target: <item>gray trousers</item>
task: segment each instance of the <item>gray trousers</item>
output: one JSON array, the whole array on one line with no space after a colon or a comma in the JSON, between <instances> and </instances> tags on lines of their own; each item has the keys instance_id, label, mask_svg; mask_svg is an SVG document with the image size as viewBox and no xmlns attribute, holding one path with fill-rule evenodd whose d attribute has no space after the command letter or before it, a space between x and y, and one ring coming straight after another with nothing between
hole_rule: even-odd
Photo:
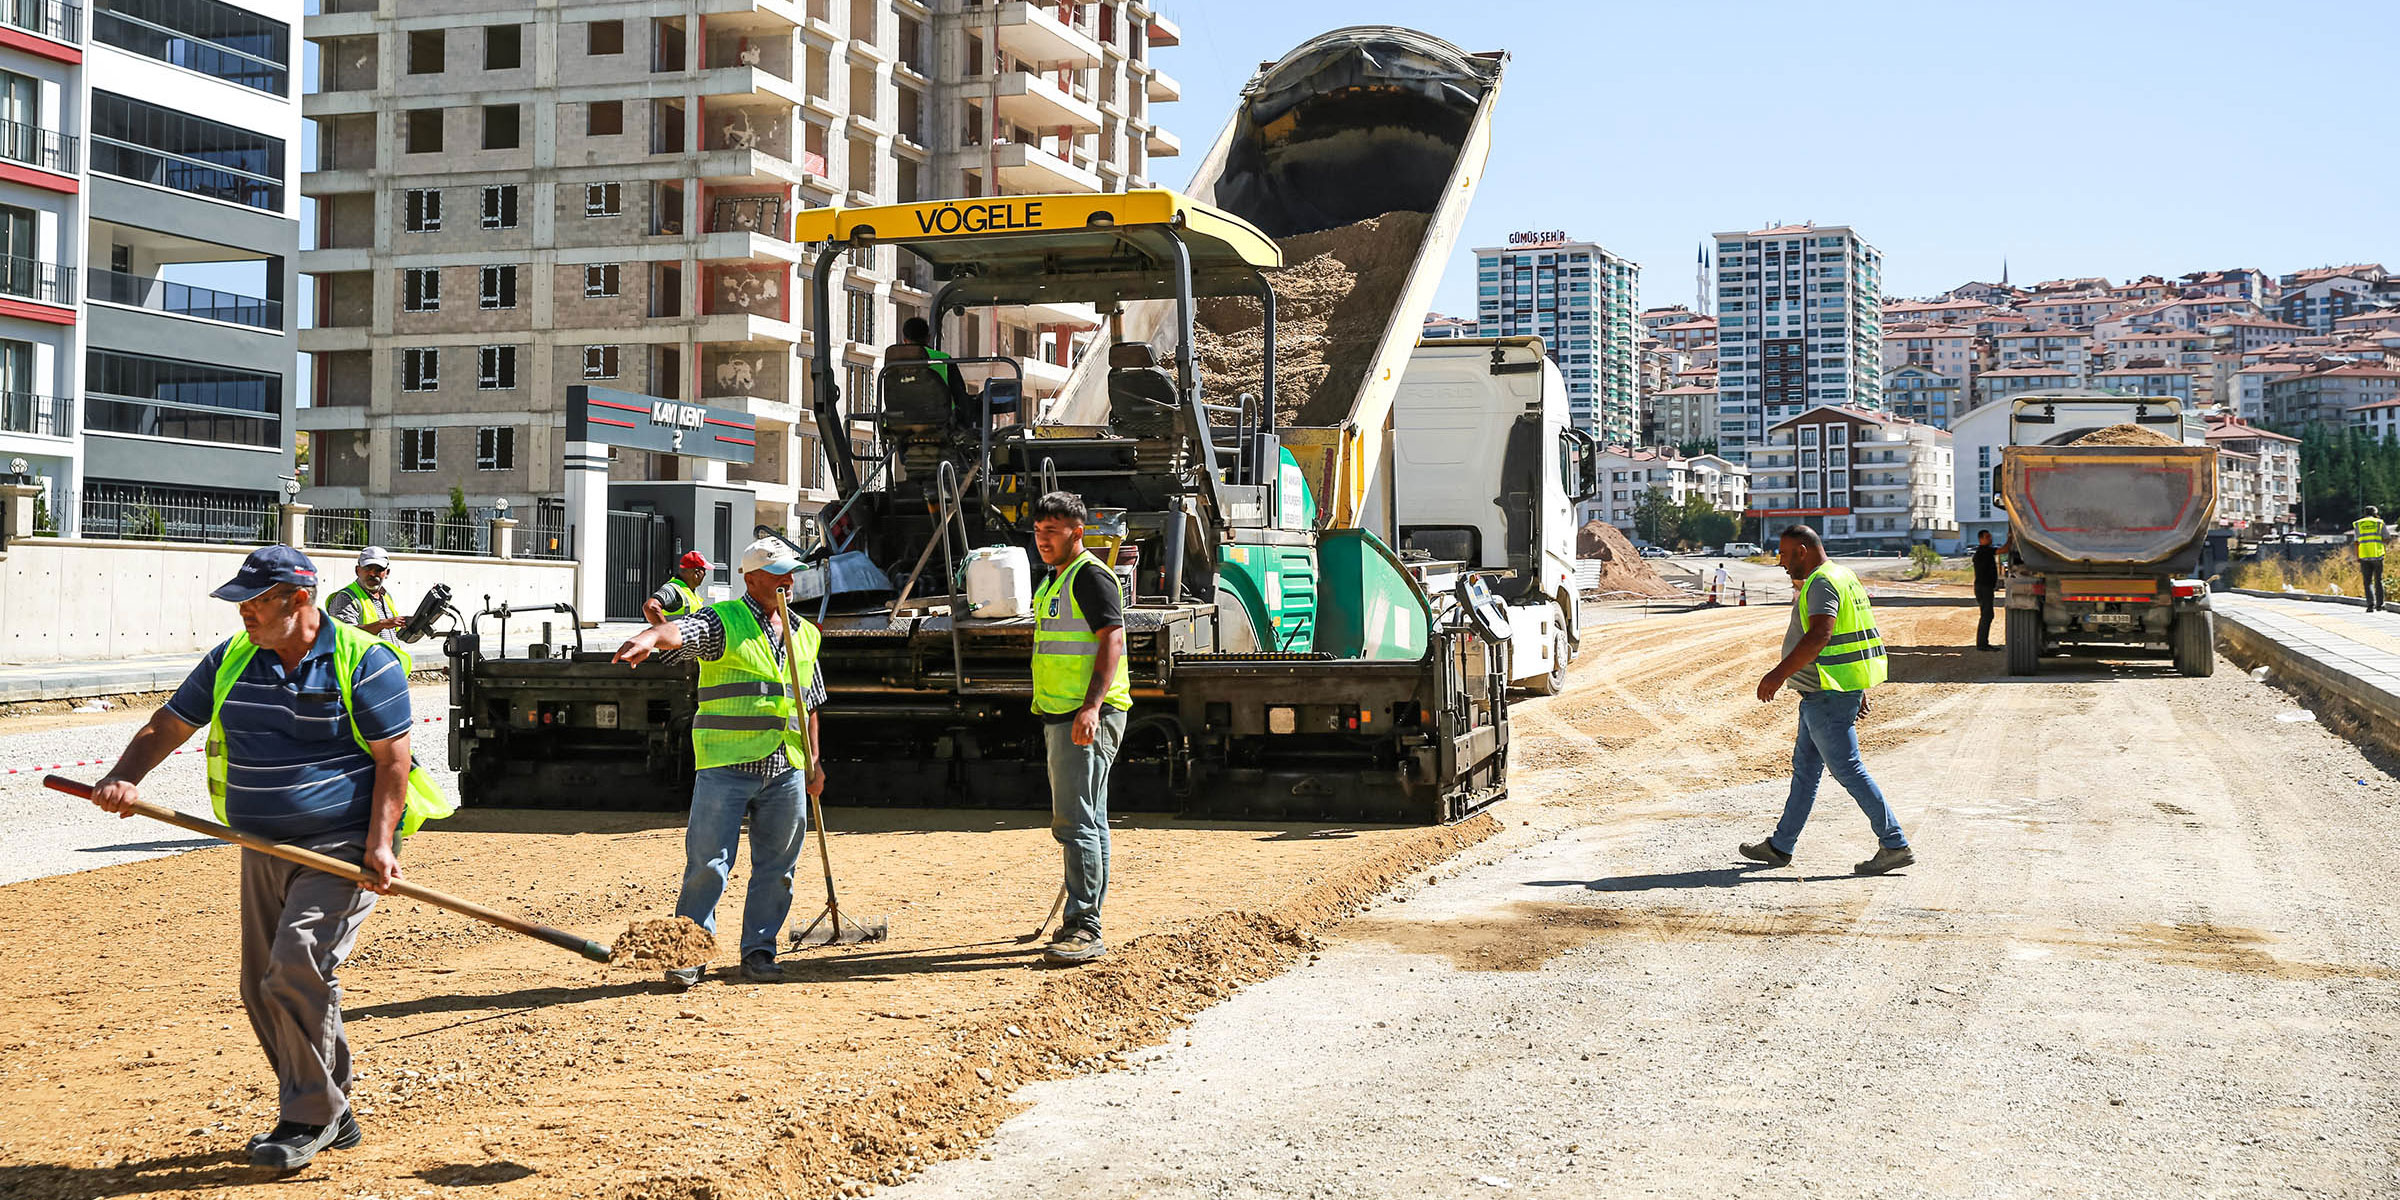
<instances>
[{"instance_id":1,"label":"gray trousers","mask_svg":"<svg viewBox=\"0 0 2400 1200\"><path fill-rule=\"evenodd\" d=\"M1078 747L1072 740L1072 722L1045 722L1047 764L1053 795L1052 834L1063 850L1066 900L1061 931L1080 928L1099 935L1102 906L1108 886L1111 846L1108 811L1108 778L1129 720L1125 711L1103 708L1092 744Z\"/></svg>"},{"instance_id":2,"label":"gray trousers","mask_svg":"<svg viewBox=\"0 0 2400 1200\"><path fill-rule=\"evenodd\" d=\"M242 929L240 996L255 1033L277 1077L281 1120L312 1125L332 1124L347 1107L353 1065L340 1010L341 988L335 972L351 952L361 925L379 897L353 882L247 849L242 854L240 885ZM363 860L363 843L355 833L299 843L355 866Z\"/></svg>"}]
</instances>

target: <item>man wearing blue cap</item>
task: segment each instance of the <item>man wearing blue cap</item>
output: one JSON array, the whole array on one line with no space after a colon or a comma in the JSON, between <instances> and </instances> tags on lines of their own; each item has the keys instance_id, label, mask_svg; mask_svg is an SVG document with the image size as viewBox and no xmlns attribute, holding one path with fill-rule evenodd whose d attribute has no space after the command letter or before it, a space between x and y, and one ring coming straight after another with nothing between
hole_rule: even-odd
<instances>
[{"instance_id":1,"label":"man wearing blue cap","mask_svg":"<svg viewBox=\"0 0 2400 1200\"><path fill-rule=\"evenodd\" d=\"M197 729L208 726L208 777L217 820L240 830L307 848L359 866L375 882L365 886L247 849L241 856L241 999L279 1083L280 1123L249 1143L252 1164L288 1170L305 1166L321 1149L354 1147L363 1139L348 1102L353 1070L336 977L377 897L401 877L397 841L428 816L446 815L449 807L421 776L412 782L411 717L406 666L395 646L323 615L315 603L318 574L308 557L289 547L271 546L250 554L235 577L211 595L237 604L244 631L212 650L135 737L94 791L94 804L124 817L140 794L139 782Z\"/></svg>"},{"instance_id":2,"label":"man wearing blue cap","mask_svg":"<svg viewBox=\"0 0 2400 1200\"><path fill-rule=\"evenodd\" d=\"M824 776L818 757L817 715L826 692L816 659L821 635L814 626L796 616L789 632L783 627L778 600L802 562L781 539L761 538L746 548L738 561L745 595L648 628L624 643L615 660L635 666L656 654L662 662L698 660L701 666L692 738L697 771L686 839L687 860L675 913L715 932L715 912L737 853L744 818L749 820L752 864L739 935L741 977L754 983L782 982L786 975L775 959L778 939L792 903L794 869L808 828L802 790L821 796ZM667 969L667 985L682 991L699 983L701 968ZM789 678L811 680L800 696L791 696Z\"/></svg>"}]
</instances>

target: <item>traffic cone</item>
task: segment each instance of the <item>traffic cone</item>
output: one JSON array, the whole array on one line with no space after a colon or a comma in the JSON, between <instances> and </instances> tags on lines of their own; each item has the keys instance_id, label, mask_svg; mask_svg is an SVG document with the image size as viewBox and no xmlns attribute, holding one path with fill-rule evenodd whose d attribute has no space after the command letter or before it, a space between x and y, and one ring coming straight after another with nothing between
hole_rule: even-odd
<instances>
[{"instance_id":1,"label":"traffic cone","mask_svg":"<svg viewBox=\"0 0 2400 1200\"><path fill-rule=\"evenodd\" d=\"M1747 585L1746 582L1741 586L1737 606L1747 606Z\"/></svg>"}]
</instances>

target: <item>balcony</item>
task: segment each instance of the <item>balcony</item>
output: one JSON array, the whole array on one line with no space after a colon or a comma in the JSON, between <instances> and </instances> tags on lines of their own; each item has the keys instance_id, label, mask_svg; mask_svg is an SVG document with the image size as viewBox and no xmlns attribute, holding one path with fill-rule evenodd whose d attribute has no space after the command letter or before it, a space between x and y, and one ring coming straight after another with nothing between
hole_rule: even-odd
<instances>
[{"instance_id":1,"label":"balcony","mask_svg":"<svg viewBox=\"0 0 2400 1200\"><path fill-rule=\"evenodd\" d=\"M1040 147L1020 142L1002 142L990 149L990 161L996 167L1001 189L1021 194L1076 192L1097 192L1101 181L1095 173L1075 165ZM967 156L969 173L981 173L985 155L970 151Z\"/></svg>"},{"instance_id":2,"label":"balcony","mask_svg":"<svg viewBox=\"0 0 2400 1200\"><path fill-rule=\"evenodd\" d=\"M986 76L984 82L1002 117L1020 126L1046 130L1063 126L1081 130L1098 130L1102 118L1097 105L1069 93L1047 77L1023 71L1012 71L993 77Z\"/></svg>"},{"instance_id":3,"label":"balcony","mask_svg":"<svg viewBox=\"0 0 2400 1200\"><path fill-rule=\"evenodd\" d=\"M997 16L997 37L1000 48L1011 57L1044 64L1065 64L1080 67L1097 66L1101 61L1101 45L1088 29L1060 21L1059 16L1072 11L1072 6L1038 5L1019 0L1001 4ZM987 18L977 17L972 25L980 29Z\"/></svg>"},{"instance_id":4,"label":"balcony","mask_svg":"<svg viewBox=\"0 0 2400 1200\"><path fill-rule=\"evenodd\" d=\"M1172 20L1161 14L1153 13L1148 20L1148 43L1152 48L1180 46L1180 28Z\"/></svg>"},{"instance_id":5,"label":"balcony","mask_svg":"<svg viewBox=\"0 0 2400 1200\"><path fill-rule=\"evenodd\" d=\"M91 170L136 182L274 212L283 210L284 188L283 182L233 168L96 135L92 141Z\"/></svg>"},{"instance_id":6,"label":"balcony","mask_svg":"<svg viewBox=\"0 0 2400 1200\"><path fill-rule=\"evenodd\" d=\"M1180 139L1163 128L1153 127L1144 132L1144 145L1147 154L1152 157L1174 157L1179 155L1181 150Z\"/></svg>"},{"instance_id":7,"label":"balcony","mask_svg":"<svg viewBox=\"0 0 2400 1200\"><path fill-rule=\"evenodd\" d=\"M75 431L72 398L48 396L27 392L0 392L0 432L27 434L39 436L71 438Z\"/></svg>"},{"instance_id":8,"label":"balcony","mask_svg":"<svg viewBox=\"0 0 2400 1200\"><path fill-rule=\"evenodd\" d=\"M69 45L80 46L83 40L83 7L72 0L0 0L0 26L12 27Z\"/></svg>"},{"instance_id":9,"label":"balcony","mask_svg":"<svg viewBox=\"0 0 2400 1200\"><path fill-rule=\"evenodd\" d=\"M0 256L0 296L71 308L76 304L74 285L75 267L18 256Z\"/></svg>"},{"instance_id":10,"label":"balcony","mask_svg":"<svg viewBox=\"0 0 2400 1200\"><path fill-rule=\"evenodd\" d=\"M10 120L0 120L0 158L65 176L74 176L78 170L78 139L74 136ZM6 0L0 0L0 10L6 7Z\"/></svg>"},{"instance_id":11,"label":"balcony","mask_svg":"<svg viewBox=\"0 0 2400 1200\"><path fill-rule=\"evenodd\" d=\"M1165 72L1153 68L1146 81L1144 94L1149 102L1156 103L1172 102L1181 100L1180 83Z\"/></svg>"},{"instance_id":12,"label":"balcony","mask_svg":"<svg viewBox=\"0 0 2400 1200\"><path fill-rule=\"evenodd\" d=\"M194 12L177 13L178 17L205 27L199 29L172 28L131 13L103 8L95 12L92 31L93 40L159 61L279 97L290 95L290 71L289 64L259 57L237 48L239 41L258 36L267 23L254 17L222 32L204 28L212 22ZM0 8L32 7L23 0L0 0Z\"/></svg>"},{"instance_id":13,"label":"balcony","mask_svg":"<svg viewBox=\"0 0 2400 1200\"><path fill-rule=\"evenodd\" d=\"M110 270L92 270L89 300L137 307L181 317L239 324L280 333L284 327L282 302L166 281L160 279Z\"/></svg>"}]
</instances>

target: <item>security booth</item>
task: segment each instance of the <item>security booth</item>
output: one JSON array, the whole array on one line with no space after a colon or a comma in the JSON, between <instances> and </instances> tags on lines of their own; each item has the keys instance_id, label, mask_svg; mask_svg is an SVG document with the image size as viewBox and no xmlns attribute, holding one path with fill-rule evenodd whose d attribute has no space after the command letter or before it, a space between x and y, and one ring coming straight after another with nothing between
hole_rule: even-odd
<instances>
[{"instance_id":1,"label":"security booth","mask_svg":"<svg viewBox=\"0 0 2400 1200\"><path fill-rule=\"evenodd\" d=\"M681 553L695 549L710 559L711 573L700 590L714 600L732 594L731 565L749 539L756 513L753 493L723 480L723 464L749 465L755 460L756 425L753 417L738 411L578 384L567 389L566 487L568 528L579 564L574 602L583 622L642 619L642 601L667 578ZM663 481L610 480L610 448L702 460L707 464L700 479Z\"/></svg>"}]
</instances>

